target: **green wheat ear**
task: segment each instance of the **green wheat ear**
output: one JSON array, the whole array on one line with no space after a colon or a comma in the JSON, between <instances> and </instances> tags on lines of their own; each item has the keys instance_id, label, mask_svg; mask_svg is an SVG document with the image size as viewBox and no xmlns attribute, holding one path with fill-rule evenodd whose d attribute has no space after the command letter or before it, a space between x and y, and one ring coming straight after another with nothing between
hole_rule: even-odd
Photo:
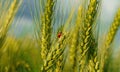
<instances>
[{"instance_id":1,"label":"green wheat ear","mask_svg":"<svg viewBox=\"0 0 120 72\"><path fill-rule=\"evenodd\" d=\"M89 57L89 53L88 55L89 51L91 51L92 44L90 43L93 41L92 38L93 34L92 36L92 30L94 23L94 21L96 17L98 9L98 1L96 0L90 0L90 2L87 10L86 11L85 15L84 22L81 26L81 32L80 30L81 34L80 37L81 35L80 46L81 50L80 54L81 52L81 57L79 62L80 66L80 70L83 71L85 67L85 63L87 62L84 62L88 59L86 58Z\"/></svg>"},{"instance_id":2,"label":"green wheat ear","mask_svg":"<svg viewBox=\"0 0 120 72\"><path fill-rule=\"evenodd\" d=\"M120 27L120 9L119 9L116 15L112 24L106 37L106 40L101 54L101 59L100 63L101 65L100 66L101 72L104 70L105 61L106 61L108 54L107 56L108 52L108 51L110 47L110 46L114 39L119 27Z\"/></svg>"},{"instance_id":3,"label":"green wheat ear","mask_svg":"<svg viewBox=\"0 0 120 72\"><path fill-rule=\"evenodd\" d=\"M42 32L41 45L42 50L41 51L41 55L43 60L46 60L47 54L51 46L51 42L52 28L52 20L53 12L54 0L47 0L47 2L44 10L44 14L43 14L41 19L42 21Z\"/></svg>"},{"instance_id":4,"label":"green wheat ear","mask_svg":"<svg viewBox=\"0 0 120 72\"><path fill-rule=\"evenodd\" d=\"M79 38L79 30L82 20L82 6L80 6L78 10L78 14L75 26L73 28L71 31L72 35L71 33L71 40L70 41L71 45L70 43L69 54L70 56L69 57L71 69L72 72L77 72L78 70L78 60L77 59L78 55L77 54L78 50L78 46L79 42L78 44L79 40L78 42Z\"/></svg>"},{"instance_id":5,"label":"green wheat ear","mask_svg":"<svg viewBox=\"0 0 120 72\"><path fill-rule=\"evenodd\" d=\"M49 68L50 64L47 63L52 63L50 62L49 62L47 57L50 55L47 53L51 52L51 42L52 44L51 40L52 36L51 38L52 34L52 28L53 30L52 26L52 22L53 18L52 19L54 10L53 8L55 3L57 3L53 0L47 0L45 4L45 7L42 15L41 22L42 20L41 25L41 29L42 27L41 32L42 32L41 35L42 33L41 38L41 56L43 60L44 64L43 62L42 72L47 71L51 71L49 70L50 66Z\"/></svg>"},{"instance_id":6,"label":"green wheat ear","mask_svg":"<svg viewBox=\"0 0 120 72\"><path fill-rule=\"evenodd\" d=\"M43 72L45 71L49 71L54 65L55 67L55 64L58 66L57 67L56 69L60 69L59 68L60 65L58 65L55 63L57 63L61 57L62 55L63 57L63 53L65 49L66 43L66 34L64 35L58 40L59 41L54 44L56 45L51 47L53 47L51 51L52 52L49 52L46 60L45 61L44 65L42 69ZM57 70L55 70L57 71L59 70Z\"/></svg>"}]
</instances>

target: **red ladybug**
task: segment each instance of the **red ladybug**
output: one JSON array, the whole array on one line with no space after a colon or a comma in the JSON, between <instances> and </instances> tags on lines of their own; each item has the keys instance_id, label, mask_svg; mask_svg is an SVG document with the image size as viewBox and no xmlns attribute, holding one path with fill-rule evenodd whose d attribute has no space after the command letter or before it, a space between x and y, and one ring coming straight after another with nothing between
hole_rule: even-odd
<instances>
[{"instance_id":1,"label":"red ladybug","mask_svg":"<svg viewBox=\"0 0 120 72\"><path fill-rule=\"evenodd\" d=\"M59 32L57 36L59 39L62 35L62 32Z\"/></svg>"}]
</instances>

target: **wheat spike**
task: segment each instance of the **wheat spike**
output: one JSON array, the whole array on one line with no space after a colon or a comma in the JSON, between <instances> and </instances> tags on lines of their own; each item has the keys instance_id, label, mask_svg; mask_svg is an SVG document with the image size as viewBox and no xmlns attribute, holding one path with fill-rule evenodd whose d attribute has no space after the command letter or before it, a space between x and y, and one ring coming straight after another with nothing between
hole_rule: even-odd
<instances>
[{"instance_id":1,"label":"wheat spike","mask_svg":"<svg viewBox=\"0 0 120 72\"><path fill-rule=\"evenodd\" d=\"M82 25L81 36L80 49L81 47L81 56L79 62L81 67L82 65L82 68L80 67L81 70L84 69L85 62L83 61L87 61L85 59L87 58L84 56L87 56L87 53L91 50L89 50L91 46L92 36L92 27L94 24L94 18L96 17L98 8L97 6L98 4L97 0L90 0L90 2L87 10L85 15L84 24ZM82 61L84 62L81 62Z\"/></svg>"},{"instance_id":2,"label":"wheat spike","mask_svg":"<svg viewBox=\"0 0 120 72\"><path fill-rule=\"evenodd\" d=\"M67 34L63 35L60 39L58 43L57 42L54 48L54 45L51 51L51 52L48 53L47 59L46 59L44 64L42 68L42 71L44 72L45 70L45 72L50 70L51 67L55 65L55 64L63 54L65 47L64 47L66 44L66 35Z\"/></svg>"},{"instance_id":3,"label":"wheat spike","mask_svg":"<svg viewBox=\"0 0 120 72\"><path fill-rule=\"evenodd\" d=\"M51 46L50 47L51 41L51 36L52 32L51 34L52 30L52 27L51 29L52 23L52 18L53 12L54 0L47 0L47 2L45 8L44 13L41 19L42 19L42 36L41 41L42 39L41 46L41 55L44 61L45 61L45 60L47 56L47 54Z\"/></svg>"},{"instance_id":4,"label":"wheat spike","mask_svg":"<svg viewBox=\"0 0 120 72\"><path fill-rule=\"evenodd\" d=\"M111 43L112 43L115 36L117 32L119 27L120 27L120 9L119 9L116 15L112 24L108 33L106 37L105 46L104 44L102 55L101 53L101 58L100 65L101 63L100 67L100 71L102 72L104 69L105 61L107 58L108 49L110 48Z\"/></svg>"},{"instance_id":5,"label":"wheat spike","mask_svg":"<svg viewBox=\"0 0 120 72\"><path fill-rule=\"evenodd\" d=\"M77 56L78 46L79 34L79 30L81 23L82 19L81 15L82 17L82 6L80 6L78 11L78 15L76 23L74 28L72 32L71 38L70 42L71 40L70 48L69 52L70 54L69 58L72 72L77 72L78 70L78 66L77 61L78 63Z\"/></svg>"}]
</instances>

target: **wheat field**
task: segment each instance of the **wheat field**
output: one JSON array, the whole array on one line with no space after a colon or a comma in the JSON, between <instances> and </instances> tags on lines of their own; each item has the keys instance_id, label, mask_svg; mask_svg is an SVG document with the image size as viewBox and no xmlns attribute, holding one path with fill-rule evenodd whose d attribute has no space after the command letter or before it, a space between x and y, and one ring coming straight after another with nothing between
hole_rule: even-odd
<instances>
[{"instance_id":1,"label":"wheat field","mask_svg":"<svg viewBox=\"0 0 120 72\"><path fill-rule=\"evenodd\" d=\"M120 72L120 52L119 54L120 49L120 45L116 46L116 44L120 44L118 43L119 38L118 34L120 31L120 7L117 8L112 20L109 25L106 25L102 22L101 18L102 12L102 4L104 0L67 0L69 1L65 3L65 0L61 1L62 0L0 0L0 72ZM31 18L31 20L29 20L28 24L31 23L31 27L27 25L23 17L25 16L24 11L25 13L25 9L29 9L28 14ZM101 27L101 25L104 25L104 27L108 28L108 30ZM102 30L105 30L106 33L102 34L101 33ZM20 30L23 30L24 35L20 33ZM71 5L71 3L73 3L76 1L76 5ZM27 34L26 30L28 27L29 31L28 29L29 34ZM22 28L23 26L24 25L28 26L26 28ZM17 18L18 15L22 16L20 17L22 18ZM115 54L115 49L117 49L117 51ZM109 20L109 15L108 18Z\"/></svg>"}]
</instances>

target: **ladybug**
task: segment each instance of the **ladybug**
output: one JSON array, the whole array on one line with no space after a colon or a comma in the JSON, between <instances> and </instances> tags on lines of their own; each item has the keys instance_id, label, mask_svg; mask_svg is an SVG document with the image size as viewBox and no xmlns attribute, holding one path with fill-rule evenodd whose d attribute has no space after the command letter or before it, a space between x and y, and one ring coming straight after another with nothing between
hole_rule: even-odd
<instances>
[{"instance_id":1,"label":"ladybug","mask_svg":"<svg viewBox=\"0 0 120 72\"><path fill-rule=\"evenodd\" d=\"M62 35L62 32L59 32L57 36L59 39Z\"/></svg>"}]
</instances>

